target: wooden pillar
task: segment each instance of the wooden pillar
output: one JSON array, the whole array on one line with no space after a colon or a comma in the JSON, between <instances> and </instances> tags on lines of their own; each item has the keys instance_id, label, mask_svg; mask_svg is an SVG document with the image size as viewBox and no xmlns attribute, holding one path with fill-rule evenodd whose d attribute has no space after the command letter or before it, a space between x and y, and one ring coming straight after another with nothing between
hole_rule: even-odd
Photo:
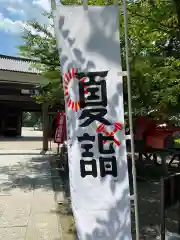
<instances>
[{"instance_id":1,"label":"wooden pillar","mask_svg":"<svg viewBox=\"0 0 180 240\"><path fill-rule=\"evenodd\" d=\"M5 136L6 130L5 132L6 128L6 124L5 123L7 119L7 114L6 110L3 114L2 121L1 130L2 128L2 135Z\"/></svg>"},{"instance_id":2,"label":"wooden pillar","mask_svg":"<svg viewBox=\"0 0 180 240\"><path fill-rule=\"evenodd\" d=\"M21 136L22 124L22 113L23 112L19 111L17 117L17 136Z\"/></svg>"},{"instance_id":3,"label":"wooden pillar","mask_svg":"<svg viewBox=\"0 0 180 240\"><path fill-rule=\"evenodd\" d=\"M0 135L4 134L3 133L3 119L4 115L3 112L3 108L0 116Z\"/></svg>"},{"instance_id":4,"label":"wooden pillar","mask_svg":"<svg viewBox=\"0 0 180 240\"><path fill-rule=\"evenodd\" d=\"M43 104L42 107L42 116L43 120L42 118L43 122L42 120L43 124L43 150L46 151L48 150L48 134L49 136L48 132L49 134L48 130L49 128L48 124L49 126L48 121L49 123L48 116L48 104Z\"/></svg>"},{"instance_id":5,"label":"wooden pillar","mask_svg":"<svg viewBox=\"0 0 180 240\"><path fill-rule=\"evenodd\" d=\"M4 135L5 127L5 114L3 114L1 120L1 135Z\"/></svg>"}]
</instances>

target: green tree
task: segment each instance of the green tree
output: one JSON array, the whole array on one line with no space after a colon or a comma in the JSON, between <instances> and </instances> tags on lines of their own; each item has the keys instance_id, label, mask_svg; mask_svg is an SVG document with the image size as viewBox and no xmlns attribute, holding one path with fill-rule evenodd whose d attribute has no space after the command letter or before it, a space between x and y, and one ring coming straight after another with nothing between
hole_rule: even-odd
<instances>
[{"instance_id":1,"label":"green tree","mask_svg":"<svg viewBox=\"0 0 180 240\"><path fill-rule=\"evenodd\" d=\"M23 126L26 127L33 127L37 124L39 124L40 126L41 122L41 113L31 112L23 112L22 118Z\"/></svg>"},{"instance_id":2,"label":"green tree","mask_svg":"<svg viewBox=\"0 0 180 240\"><path fill-rule=\"evenodd\" d=\"M56 45L56 40L52 32L53 28L53 23L48 26L40 24L36 20L32 20L27 22L28 28L24 29L23 35L22 37L24 41L24 45L18 46L21 55L28 58L35 60L35 62L33 65L41 71L41 75L46 79L48 79L48 84L44 86L40 89L40 94L36 98L38 103L47 103L50 105L57 103L63 103L63 91L60 70L59 63L59 57ZM50 20L52 20L52 15L48 13L43 14Z\"/></svg>"},{"instance_id":3,"label":"green tree","mask_svg":"<svg viewBox=\"0 0 180 240\"><path fill-rule=\"evenodd\" d=\"M129 35L131 50L130 59L132 79L133 97L134 108L141 110L145 108L146 112L154 109L158 115L162 114L167 117L175 112L171 110L177 110L180 94L180 80L179 82L180 74L180 47L179 28L178 9L176 0L162 1L147 0L145 1L140 0L128 5L129 21ZM122 24L120 28L124 28Z\"/></svg>"},{"instance_id":4,"label":"green tree","mask_svg":"<svg viewBox=\"0 0 180 240\"><path fill-rule=\"evenodd\" d=\"M177 112L178 104L180 97L180 85L179 81L180 75L180 13L180 2L177 0L168 0L164 1L156 0L137 0L135 1L129 1L127 5L128 9L129 32L130 48L130 61L132 81L133 97L133 109L140 113L143 110L146 114L152 110L156 110L155 112L158 116L162 113L166 117ZM48 102L52 103L57 102L63 99L62 82L60 81L59 60L55 37L47 27L40 24L35 21L29 21L28 26L35 31L24 31L23 38L26 44L19 47L21 53L24 56L38 59L41 64L36 64L42 71L43 76L49 79L49 84L42 89L40 96L36 97L39 102ZM124 29L123 18L120 10L120 20L122 59L125 68L125 48L123 32ZM90 0L89 4L95 5L112 4L112 1ZM77 4L76 0L69 1L63 0L63 4ZM49 18L52 22L52 14L45 14ZM127 94L125 84L125 101ZM53 24L49 27L53 28Z\"/></svg>"}]
</instances>

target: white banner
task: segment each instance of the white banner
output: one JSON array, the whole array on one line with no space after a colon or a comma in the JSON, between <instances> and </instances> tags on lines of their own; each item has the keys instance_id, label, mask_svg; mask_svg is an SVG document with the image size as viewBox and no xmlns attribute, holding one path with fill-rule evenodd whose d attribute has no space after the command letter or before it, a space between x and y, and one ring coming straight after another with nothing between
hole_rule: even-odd
<instances>
[{"instance_id":1,"label":"white banner","mask_svg":"<svg viewBox=\"0 0 180 240\"><path fill-rule=\"evenodd\" d=\"M91 6L86 10L81 6L68 6L60 5L54 13L56 37L58 45L61 65L61 71L63 75L67 120L68 144L68 149L70 176L70 185L72 206L78 234L80 240L127 240L132 239L131 234L131 227L129 187L124 125L123 93L122 78L118 76L118 72L122 71L121 67L120 50L119 22L118 18L119 10L117 6L107 6L103 7Z\"/></svg>"}]
</instances>

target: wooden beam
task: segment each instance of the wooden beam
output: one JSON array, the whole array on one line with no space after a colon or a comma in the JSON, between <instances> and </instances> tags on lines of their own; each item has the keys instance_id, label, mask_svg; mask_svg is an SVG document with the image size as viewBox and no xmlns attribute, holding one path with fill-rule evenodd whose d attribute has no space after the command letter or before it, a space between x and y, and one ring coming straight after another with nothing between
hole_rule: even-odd
<instances>
[{"instance_id":1,"label":"wooden beam","mask_svg":"<svg viewBox=\"0 0 180 240\"><path fill-rule=\"evenodd\" d=\"M36 86L37 85L43 85L41 86L48 84L49 81L41 76L41 75L26 73L16 72L4 71L0 70L0 82L17 83L27 84L31 84Z\"/></svg>"},{"instance_id":2,"label":"wooden beam","mask_svg":"<svg viewBox=\"0 0 180 240\"><path fill-rule=\"evenodd\" d=\"M25 89L35 89L36 87L35 85L31 84L16 83L8 82L1 82L0 80L0 88L7 89L12 89L10 88L15 89L20 89L18 90Z\"/></svg>"},{"instance_id":3,"label":"wooden beam","mask_svg":"<svg viewBox=\"0 0 180 240\"><path fill-rule=\"evenodd\" d=\"M35 103L35 99L31 98L33 97L28 96L24 96L20 95L21 96L9 95L0 95L0 101L16 102L24 102Z\"/></svg>"}]
</instances>

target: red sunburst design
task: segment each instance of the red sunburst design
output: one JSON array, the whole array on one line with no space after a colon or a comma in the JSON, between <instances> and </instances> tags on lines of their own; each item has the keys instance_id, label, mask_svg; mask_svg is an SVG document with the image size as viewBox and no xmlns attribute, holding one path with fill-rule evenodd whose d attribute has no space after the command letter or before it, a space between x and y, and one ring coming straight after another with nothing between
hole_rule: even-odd
<instances>
[{"instance_id":1,"label":"red sunburst design","mask_svg":"<svg viewBox=\"0 0 180 240\"><path fill-rule=\"evenodd\" d=\"M80 108L80 103L79 101L75 101L71 98L69 90L69 85L70 81L75 80L77 80L83 82L86 80L86 77L80 78L82 79L77 79L76 73L78 73L78 68L73 68L68 72L64 73L64 77L63 81L64 89L65 100L69 109L70 107L73 111L78 112L78 111ZM88 94L88 93L85 89L84 94Z\"/></svg>"}]
</instances>

